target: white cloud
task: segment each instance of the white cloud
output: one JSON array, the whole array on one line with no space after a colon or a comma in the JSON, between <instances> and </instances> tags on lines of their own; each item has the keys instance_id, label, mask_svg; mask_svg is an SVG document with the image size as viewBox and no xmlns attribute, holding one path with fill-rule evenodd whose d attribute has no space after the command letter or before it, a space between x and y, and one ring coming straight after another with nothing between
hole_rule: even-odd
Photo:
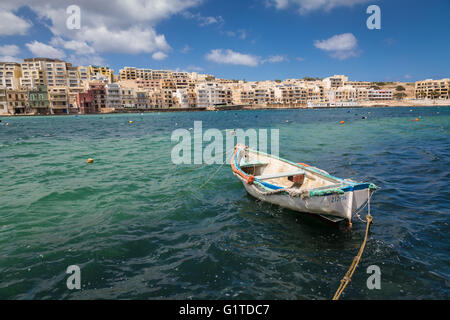
<instances>
[{"instance_id":1,"label":"white cloud","mask_svg":"<svg viewBox=\"0 0 450 320\"><path fill-rule=\"evenodd\" d=\"M256 56L248 54L245 54L233 51L229 49L224 50L222 49L216 49L210 51L205 57L207 60L218 63L223 64L242 65L254 67L260 63L260 58Z\"/></svg>"},{"instance_id":2,"label":"white cloud","mask_svg":"<svg viewBox=\"0 0 450 320\"><path fill-rule=\"evenodd\" d=\"M166 41L164 35L158 35L154 29L150 28L144 28L134 27L127 30L112 31L103 26L96 28L85 28L82 38L86 41L91 44L94 49L99 52L130 53L128 54L150 53L156 51L169 51L171 48Z\"/></svg>"},{"instance_id":3,"label":"white cloud","mask_svg":"<svg viewBox=\"0 0 450 320\"><path fill-rule=\"evenodd\" d=\"M206 16L208 17L203 16L199 13L194 14L190 12L183 12L183 16L187 19L194 19L198 21L199 25L199 26L203 27L204 26L208 26L214 24L222 24L224 23L224 19L220 16L215 17L211 16Z\"/></svg>"},{"instance_id":4,"label":"white cloud","mask_svg":"<svg viewBox=\"0 0 450 320\"><path fill-rule=\"evenodd\" d=\"M0 46L0 55L7 56L13 56L17 55L20 51L19 47L15 45L2 45L4 46Z\"/></svg>"},{"instance_id":5,"label":"white cloud","mask_svg":"<svg viewBox=\"0 0 450 320\"><path fill-rule=\"evenodd\" d=\"M12 56L0 56L0 62L15 62L19 63L23 61L22 59Z\"/></svg>"},{"instance_id":6,"label":"white cloud","mask_svg":"<svg viewBox=\"0 0 450 320\"><path fill-rule=\"evenodd\" d=\"M163 20L184 12L188 9L198 6L204 0L113 0L79 1L81 12L81 30L71 30L67 28L66 23L68 16L66 12L67 7L73 4L74 0L0 0L0 34L24 34L32 25L14 14L18 9L25 6L32 10L48 27L55 39L49 48L35 43L30 43L28 47L37 52L44 52L56 57L62 57L65 50L70 52L66 54L79 60L84 59L88 56L99 58L99 54L106 52L136 54L162 52L166 53L172 49L163 34L159 34L156 30L156 25ZM205 17L199 16L199 24L208 25L223 21L222 17Z\"/></svg>"},{"instance_id":7,"label":"white cloud","mask_svg":"<svg viewBox=\"0 0 450 320\"><path fill-rule=\"evenodd\" d=\"M297 57L296 60L301 62L305 60L305 58L301 57Z\"/></svg>"},{"instance_id":8,"label":"white cloud","mask_svg":"<svg viewBox=\"0 0 450 320\"><path fill-rule=\"evenodd\" d=\"M22 18L17 16L11 11L3 10L0 6L0 35L25 35L28 30L32 25L31 23L27 21Z\"/></svg>"},{"instance_id":9,"label":"white cloud","mask_svg":"<svg viewBox=\"0 0 450 320\"><path fill-rule=\"evenodd\" d=\"M329 52L332 57L337 59L342 60L352 57L357 57L360 53L358 47L357 40L352 33L344 33L346 34L335 35L328 39L322 40L318 40L314 41L314 46L319 49Z\"/></svg>"},{"instance_id":10,"label":"white cloud","mask_svg":"<svg viewBox=\"0 0 450 320\"><path fill-rule=\"evenodd\" d=\"M181 51L181 53L186 54L192 50L192 49L189 45L185 45Z\"/></svg>"},{"instance_id":11,"label":"white cloud","mask_svg":"<svg viewBox=\"0 0 450 320\"><path fill-rule=\"evenodd\" d=\"M277 63L284 62L288 61L288 58L286 56L280 55L272 55L274 56L270 56L266 59L262 60L262 63L267 63L265 62L272 63Z\"/></svg>"},{"instance_id":12,"label":"white cloud","mask_svg":"<svg viewBox=\"0 0 450 320\"><path fill-rule=\"evenodd\" d=\"M235 32L230 30L226 31L222 31L221 33L226 35L230 37L237 37L242 40L245 40L247 38L247 34L246 30L242 29L239 29Z\"/></svg>"},{"instance_id":13,"label":"white cloud","mask_svg":"<svg viewBox=\"0 0 450 320\"><path fill-rule=\"evenodd\" d=\"M210 51L205 57L207 60L221 64L225 64L242 65L254 67L262 64L269 63L278 63L285 62L289 61L288 57L284 55L272 55L264 59L258 56L236 52L229 49L224 50L222 49L216 49Z\"/></svg>"},{"instance_id":14,"label":"white cloud","mask_svg":"<svg viewBox=\"0 0 450 320\"><path fill-rule=\"evenodd\" d=\"M62 47L65 49L74 51L78 54L83 55L95 54L95 50L84 41L72 40L66 41L59 37L54 37L50 42L51 45L56 46Z\"/></svg>"},{"instance_id":15,"label":"white cloud","mask_svg":"<svg viewBox=\"0 0 450 320\"><path fill-rule=\"evenodd\" d=\"M156 52L152 55L152 57L155 61L156 60L163 60L167 58L169 56L165 53L160 51Z\"/></svg>"},{"instance_id":16,"label":"white cloud","mask_svg":"<svg viewBox=\"0 0 450 320\"><path fill-rule=\"evenodd\" d=\"M26 45L27 47L35 56L40 57L52 58L61 59L65 57L65 53L61 50L37 41L33 41L35 42L27 43Z\"/></svg>"},{"instance_id":17,"label":"white cloud","mask_svg":"<svg viewBox=\"0 0 450 320\"><path fill-rule=\"evenodd\" d=\"M98 65L106 65L106 64L102 57L99 56L95 54L91 55L81 55L71 54L67 59L67 61L72 63L73 65L77 66Z\"/></svg>"},{"instance_id":18,"label":"white cloud","mask_svg":"<svg viewBox=\"0 0 450 320\"><path fill-rule=\"evenodd\" d=\"M291 7L296 7L300 14L304 14L308 13L312 11L321 10L329 11L337 7L350 7L359 4L367 3L375 0L266 0L266 6L273 6L279 10L287 9Z\"/></svg>"}]
</instances>

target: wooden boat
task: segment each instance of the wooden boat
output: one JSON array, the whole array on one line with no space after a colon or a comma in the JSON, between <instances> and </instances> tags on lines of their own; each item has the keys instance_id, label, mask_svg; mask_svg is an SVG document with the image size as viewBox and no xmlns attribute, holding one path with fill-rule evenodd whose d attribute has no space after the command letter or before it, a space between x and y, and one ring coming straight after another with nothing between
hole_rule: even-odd
<instances>
[{"instance_id":1,"label":"wooden boat","mask_svg":"<svg viewBox=\"0 0 450 320\"><path fill-rule=\"evenodd\" d=\"M243 184L248 193L257 199L284 207L295 211L315 214L334 222L346 220L351 227L352 216L365 206L370 200L372 194L378 188L372 183L358 183L354 181L335 177L323 170L301 163L296 163L258 151L253 150L242 144L237 144L231 162L233 173Z\"/></svg>"}]
</instances>

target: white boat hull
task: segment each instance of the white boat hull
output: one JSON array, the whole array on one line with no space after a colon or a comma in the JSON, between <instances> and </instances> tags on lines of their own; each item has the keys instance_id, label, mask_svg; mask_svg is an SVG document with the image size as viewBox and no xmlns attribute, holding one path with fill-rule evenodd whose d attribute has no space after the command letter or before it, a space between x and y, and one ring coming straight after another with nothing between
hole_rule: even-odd
<instances>
[{"instance_id":1,"label":"white boat hull","mask_svg":"<svg viewBox=\"0 0 450 320\"><path fill-rule=\"evenodd\" d=\"M344 194L335 194L324 196L303 199L300 197L292 197L287 194L264 195L256 190L257 186L242 182L247 192L252 196L260 200L286 208L295 211L321 215L326 215L338 217L342 219L351 220L353 214L367 202L369 195L367 189L354 191L345 192Z\"/></svg>"}]
</instances>

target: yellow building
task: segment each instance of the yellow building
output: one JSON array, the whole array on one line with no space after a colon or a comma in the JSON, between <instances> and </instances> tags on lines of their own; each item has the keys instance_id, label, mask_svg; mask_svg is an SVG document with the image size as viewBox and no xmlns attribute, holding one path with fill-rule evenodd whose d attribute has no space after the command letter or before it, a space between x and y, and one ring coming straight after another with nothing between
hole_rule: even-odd
<instances>
[{"instance_id":1,"label":"yellow building","mask_svg":"<svg viewBox=\"0 0 450 320\"><path fill-rule=\"evenodd\" d=\"M102 75L108 78L111 83L114 82L115 79L114 70L110 69L109 67L103 66L90 65L88 68L89 77L90 76Z\"/></svg>"},{"instance_id":2,"label":"yellow building","mask_svg":"<svg viewBox=\"0 0 450 320\"><path fill-rule=\"evenodd\" d=\"M439 80L426 79L428 80L419 81L415 83L415 94L416 98L427 99L437 99L435 98L444 99L450 99L450 79L447 78Z\"/></svg>"},{"instance_id":3,"label":"yellow building","mask_svg":"<svg viewBox=\"0 0 450 320\"><path fill-rule=\"evenodd\" d=\"M12 62L0 62L0 86L1 86L8 89L18 89L20 86L21 69L19 64Z\"/></svg>"}]
</instances>

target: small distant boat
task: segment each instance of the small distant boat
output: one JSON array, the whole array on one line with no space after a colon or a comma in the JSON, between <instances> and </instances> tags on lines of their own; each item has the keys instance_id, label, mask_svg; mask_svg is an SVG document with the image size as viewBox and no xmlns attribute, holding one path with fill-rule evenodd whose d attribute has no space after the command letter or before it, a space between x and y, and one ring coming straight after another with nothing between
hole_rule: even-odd
<instances>
[{"instance_id":1,"label":"small distant boat","mask_svg":"<svg viewBox=\"0 0 450 320\"><path fill-rule=\"evenodd\" d=\"M358 183L354 181L335 177L323 170L301 163L296 163L258 151L253 150L242 144L237 144L231 162L233 173L243 184L248 193L257 199L299 212L314 214L333 222L345 221L351 226L352 216L370 201L371 195L377 188L373 183Z\"/></svg>"}]
</instances>

